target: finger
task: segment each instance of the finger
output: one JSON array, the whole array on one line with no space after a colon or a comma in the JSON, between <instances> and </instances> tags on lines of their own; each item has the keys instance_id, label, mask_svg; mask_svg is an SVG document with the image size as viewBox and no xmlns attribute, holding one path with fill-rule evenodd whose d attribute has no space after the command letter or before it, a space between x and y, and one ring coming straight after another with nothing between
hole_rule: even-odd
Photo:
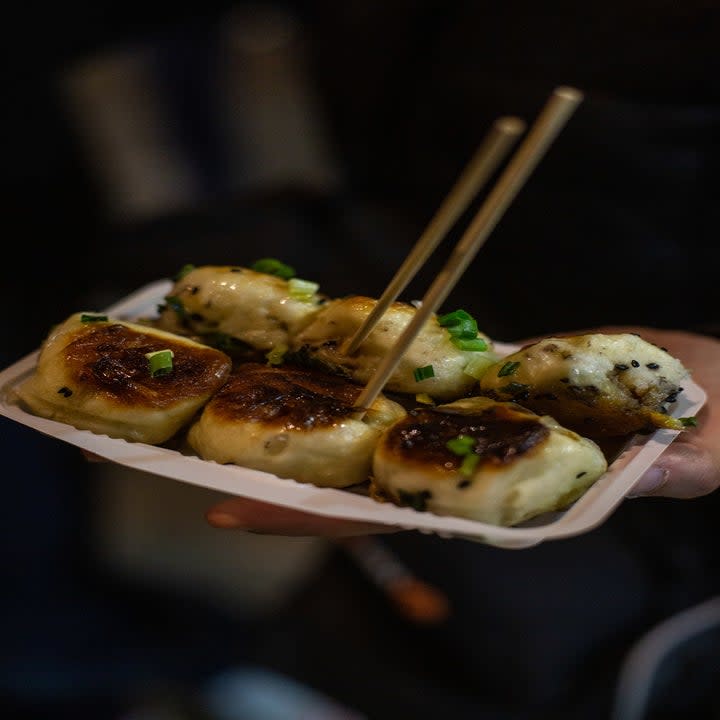
<instances>
[{"instance_id":1,"label":"finger","mask_svg":"<svg viewBox=\"0 0 720 720\"><path fill-rule=\"evenodd\" d=\"M290 536L347 537L351 536L398 532L398 527L327 517L266 503L252 499L236 497L224 501L211 508L206 514L206 519L212 527L245 530L259 533Z\"/></svg>"},{"instance_id":2,"label":"finger","mask_svg":"<svg viewBox=\"0 0 720 720\"><path fill-rule=\"evenodd\" d=\"M644 474L627 497L655 496L685 499L695 498L711 493L720 486L720 472L711 453L707 449L695 447L692 443L675 442L663 454L653 467Z\"/></svg>"}]
</instances>

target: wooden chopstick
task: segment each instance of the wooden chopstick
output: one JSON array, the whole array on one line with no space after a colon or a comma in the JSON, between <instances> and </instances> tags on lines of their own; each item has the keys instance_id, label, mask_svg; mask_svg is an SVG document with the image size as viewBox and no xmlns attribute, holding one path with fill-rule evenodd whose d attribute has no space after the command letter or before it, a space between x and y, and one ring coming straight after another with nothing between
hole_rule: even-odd
<instances>
[{"instance_id":1,"label":"wooden chopstick","mask_svg":"<svg viewBox=\"0 0 720 720\"><path fill-rule=\"evenodd\" d=\"M516 117L502 117L497 119L428 225L363 323L342 350L347 356L355 352L388 308L417 273L479 191L500 165L518 138L525 130L525 121Z\"/></svg>"},{"instance_id":2,"label":"wooden chopstick","mask_svg":"<svg viewBox=\"0 0 720 720\"><path fill-rule=\"evenodd\" d=\"M582 92L570 87L558 87L553 92L538 117L465 232L458 242L445 266L437 276L426 293L419 308L397 342L382 360L356 401L355 419L362 419L384 386L400 360L420 330L446 298L535 168L583 98Z\"/></svg>"}]
</instances>

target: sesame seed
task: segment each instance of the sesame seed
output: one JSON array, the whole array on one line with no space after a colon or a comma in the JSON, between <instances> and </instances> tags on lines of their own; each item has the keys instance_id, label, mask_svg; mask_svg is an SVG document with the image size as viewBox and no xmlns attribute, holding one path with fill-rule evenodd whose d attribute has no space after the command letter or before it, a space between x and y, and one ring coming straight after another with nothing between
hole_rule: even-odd
<instances>
[{"instance_id":1,"label":"sesame seed","mask_svg":"<svg viewBox=\"0 0 720 720\"><path fill-rule=\"evenodd\" d=\"M640 363L636 360L632 359L634 360L631 360L631 365L635 368L639 367L640 365Z\"/></svg>"}]
</instances>

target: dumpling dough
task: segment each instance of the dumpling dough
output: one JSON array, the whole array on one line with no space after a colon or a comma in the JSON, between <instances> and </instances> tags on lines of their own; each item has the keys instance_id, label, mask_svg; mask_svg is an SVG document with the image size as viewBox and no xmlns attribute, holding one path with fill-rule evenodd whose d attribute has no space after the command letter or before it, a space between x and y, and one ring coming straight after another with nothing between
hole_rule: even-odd
<instances>
[{"instance_id":1,"label":"dumpling dough","mask_svg":"<svg viewBox=\"0 0 720 720\"><path fill-rule=\"evenodd\" d=\"M551 417L541 417L513 403L499 402L483 397L472 397L431 408L417 408L384 432L376 448L373 460L373 484L375 490L396 503L439 514L463 517L495 525L511 526L548 511L563 509L583 494L607 470L607 462L600 448L592 441L562 427ZM476 465L464 473L461 469L464 458L449 449L446 443L461 435L473 438L470 453L477 456Z\"/></svg>"},{"instance_id":2,"label":"dumpling dough","mask_svg":"<svg viewBox=\"0 0 720 720\"><path fill-rule=\"evenodd\" d=\"M595 436L621 435L663 427L683 429L681 422L667 414L669 405L675 402L689 373L678 359L635 334L590 334L565 337L550 337L526 347L504 358L487 370L480 380L481 393L502 400L513 400L540 414L550 414L560 423L584 435Z\"/></svg>"},{"instance_id":3,"label":"dumpling dough","mask_svg":"<svg viewBox=\"0 0 720 720\"><path fill-rule=\"evenodd\" d=\"M274 348L286 348L292 336L305 326L319 308L322 301L321 295L313 294L304 299L298 299L291 294L288 281L279 277L238 266L202 266L193 269L177 281L168 295L156 324L160 328L185 335L196 335L212 345L221 345L228 340L238 341L257 351L266 352Z\"/></svg>"},{"instance_id":4,"label":"dumpling dough","mask_svg":"<svg viewBox=\"0 0 720 720\"><path fill-rule=\"evenodd\" d=\"M377 301L364 296L351 296L330 301L317 313L309 324L294 337L291 349L300 354L300 359L317 362L332 372L343 374L358 383L367 384L383 358L391 349L410 322L416 311L412 305L394 301L353 355L345 354L344 347L371 311ZM447 330L439 324L436 317L431 317L420 331L398 364L385 386L387 391L409 394L425 393L436 399L447 401L467 395L476 383L475 377L464 372L470 361L486 360L490 366L496 359L491 340L481 333L477 336L486 341L488 351L462 351L454 345ZM435 376L419 381L414 378L415 368L432 365Z\"/></svg>"},{"instance_id":5,"label":"dumpling dough","mask_svg":"<svg viewBox=\"0 0 720 720\"><path fill-rule=\"evenodd\" d=\"M32 375L17 390L18 399L34 414L112 437L154 444L164 443L179 431L226 380L231 370L231 361L224 353L186 338L142 325L116 320L82 322L83 313L75 313L51 331L41 347L37 366ZM152 378L146 353L166 349L173 351L172 371L165 375Z\"/></svg>"},{"instance_id":6,"label":"dumpling dough","mask_svg":"<svg viewBox=\"0 0 720 720\"><path fill-rule=\"evenodd\" d=\"M353 419L354 404L362 388L342 378L310 369L247 363L239 367L224 387L207 405L188 433L188 443L202 459L236 464L323 487L345 487L368 481L375 444L383 429L406 414L403 406L380 395L361 419Z\"/></svg>"}]
</instances>

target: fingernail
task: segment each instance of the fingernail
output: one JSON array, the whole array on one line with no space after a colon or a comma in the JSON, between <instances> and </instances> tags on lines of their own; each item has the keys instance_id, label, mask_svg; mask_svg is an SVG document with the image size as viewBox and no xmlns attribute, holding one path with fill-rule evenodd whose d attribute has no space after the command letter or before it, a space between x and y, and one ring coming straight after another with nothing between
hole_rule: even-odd
<instances>
[{"instance_id":1,"label":"fingernail","mask_svg":"<svg viewBox=\"0 0 720 720\"><path fill-rule=\"evenodd\" d=\"M225 512L213 512L207 514L207 520L213 527L225 529L240 529L244 527L242 522L235 516Z\"/></svg>"},{"instance_id":2,"label":"fingernail","mask_svg":"<svg viewBox=\"0 0 720 720\"><path fill-rule=\"evenodd\" d=\"M651 495L663 486L668 480L670 473L668 469L660 467L653 467L646 471L627 496L629 498L633 498Z\"/></svg>"}]
</instances>

